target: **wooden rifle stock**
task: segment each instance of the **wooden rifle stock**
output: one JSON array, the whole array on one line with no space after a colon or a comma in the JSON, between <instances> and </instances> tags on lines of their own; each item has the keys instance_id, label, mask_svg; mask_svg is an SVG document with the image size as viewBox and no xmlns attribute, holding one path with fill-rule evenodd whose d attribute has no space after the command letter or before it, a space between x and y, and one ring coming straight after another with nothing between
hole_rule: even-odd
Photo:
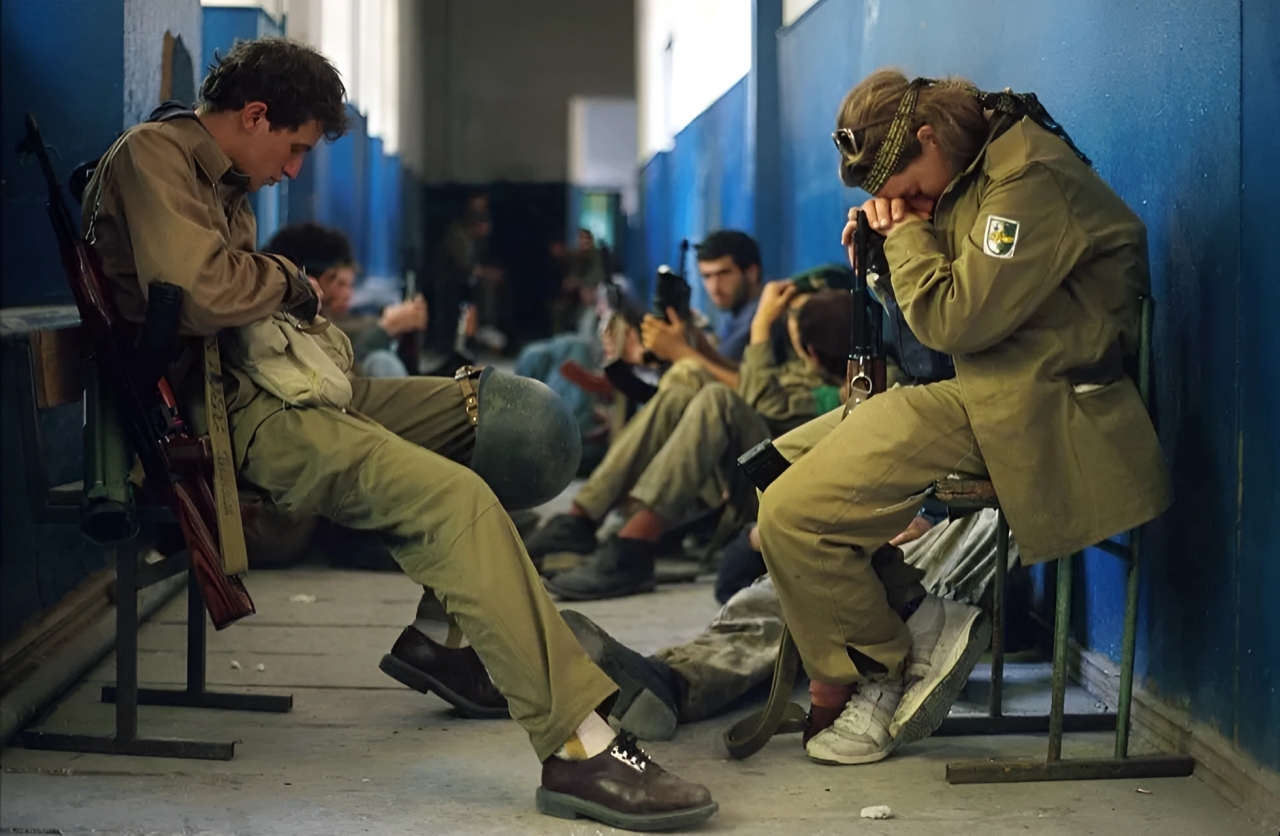
<instances>
[{"instance_id":1,"label":"wooden rifle stock","mask_svg":"<svg viewBox=\"0 0 1280 836\"><path fill-rule=\"evenodd\" d=\"M148 483L174 512L189 552L191 569L196 578L216 630L256 611L239 577L225 575L220 551L214 501L207 472L209 458L205 440L193 437L180 416L170 387L154 358L145 357L134 345L131 326L122 319L109 295L99 256L77 232L33 115L27 114L25 137L17 150L37 156L48 187L47 210L56 235L63 266L100 372L109 383L125 433L140 459Z\"/></svg>"}]
</instances>

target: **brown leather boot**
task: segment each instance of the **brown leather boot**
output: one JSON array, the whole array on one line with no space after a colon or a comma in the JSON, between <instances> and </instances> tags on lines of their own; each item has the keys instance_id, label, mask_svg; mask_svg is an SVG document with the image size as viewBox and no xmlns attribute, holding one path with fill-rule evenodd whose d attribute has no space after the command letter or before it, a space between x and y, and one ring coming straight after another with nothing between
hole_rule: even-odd
<instances>
[{"instance_id":1,"label":"brown leather boot","mask_svg":"<svg viewBox=\"0 0 1280 836\"><path fill-rule=\"evenodd\" d=\"M506 700L493 683L473 647L453 649L436 643L411 626L403 631L389 654L383 657L379 666L383 672L405 685L422 693L434 692L468 718L505 718L510 717Z\"/></svg>"},{"instance_id":2,"label":"brown leather boot","mask_svg":"<svg viewBox=\"0 0 1280 836\"><path fill-rule=\"evenodd\" d=\"M571 819L586 817L614 827L631 830L654 831L688 827L706 820L719 809L706 787L679 778L653 762L630 735L620 734L607 751L587 760L573 761L552 757L543 763L542 784L536 793L537 808L544 814Z\"/></svg>"}]
</instances>

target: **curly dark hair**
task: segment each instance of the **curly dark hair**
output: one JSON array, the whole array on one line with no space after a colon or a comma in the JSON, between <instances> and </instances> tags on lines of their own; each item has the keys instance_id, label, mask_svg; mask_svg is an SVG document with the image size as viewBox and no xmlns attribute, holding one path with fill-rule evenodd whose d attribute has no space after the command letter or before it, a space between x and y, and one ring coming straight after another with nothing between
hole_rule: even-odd
<instances>
[{"instance_id":1,"label":"curly dark hair","mask_svg":"<svg viewBox=\"0 0 1280 836\"><path fill-rule=\"evenodd\" d=\"M339 266L355 266L355 258L351 242L347 235L340 230L311 222L303 222L286 226L278 230L262 248L262 252L281 256L290 260L308 275L317 278L331 268Z\"/></svg>"},{"instance_id":2,"label":"curly dark hair","mask_svg":"<svg viewBox=\"0 0 1280 836\"><path fill-rule=\"evenodd\" d=\"M239 110L250 102L261 101L267 105L268 118L273 129L296 130L313 119L318 121L325 137L331 141L343 135L347 128L344 102L346 90L339 73L330 61L313 48L298 42L282 38L267 37L254 40L238 40L225 56L215 53L215 59L199 90L199 106L210 112Z\"/></svg>"},{"instance_id":3,"label":"curly dark hair","mask_svg":"<svg viewBox=\"0 0 1280 836\"><path fill-rule=\"evenodd\" d=\"M760 252L757 242L749 235L739 230L719 230L709 234L706 239L695 246L696 260L701 261L713 261L727 256L731 257L735 265L744 272L751 266L759 266L761 262Z\"/></svg>"}]
</instances>

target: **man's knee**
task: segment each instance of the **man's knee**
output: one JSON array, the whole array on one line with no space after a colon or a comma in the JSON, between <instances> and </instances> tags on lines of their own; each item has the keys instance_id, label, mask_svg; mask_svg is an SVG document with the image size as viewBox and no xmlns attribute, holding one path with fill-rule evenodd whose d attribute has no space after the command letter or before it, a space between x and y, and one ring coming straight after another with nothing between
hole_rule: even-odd
<instances>
[{"instance_id":1,"label":"man's knee","mask_svg":"<svg viewBox=\"0 0 1280 836\"><path fill-rule=\"evenodd\" d=\"M746 406L745 401L731 388L722 383L716 382L707 385L700 389L692 398L687 409L690 413L720 417L725 417Z\"/></svg>"},{"instance_id":2,"label":"man's knee","mask_svg":"<svg viewBox=\"0 0 1280 836\"><path fill-rule=\"evenodd\" d=\"M811 530L815 525L814 514L820 505L830 505L834 486L822 486L820 476L800 463L788 468L761 494L757 521L762 544L766 544L780 533Z\"/></svg>"}]
</instances>

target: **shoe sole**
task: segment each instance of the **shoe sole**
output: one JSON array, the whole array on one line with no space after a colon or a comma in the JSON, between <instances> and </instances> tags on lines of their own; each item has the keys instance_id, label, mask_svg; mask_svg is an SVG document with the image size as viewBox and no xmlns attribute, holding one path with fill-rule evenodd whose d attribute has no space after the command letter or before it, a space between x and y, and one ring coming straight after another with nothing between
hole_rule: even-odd
<instances>
[{"instance_id":1,"label":"shoe sole","mask_svg":"<svg viewBox=\"0 0 1280 836\"><path fill-rule=\"evenodd\" d=\"M570 610L560 613L590 658L619 686L620 690L609 718L609 724L617 730L627 731L643 741L665 741L674 737L679 719L672 707L641 679L630 674L631 667L647 664L641 656L610 637L607 633L581 614ZM628 658L634 652L635 659Z\"/></svg>"},{"instance_id":2,"label":"shoe sole","mask_svg":"<svg viewBox=\"0 0 1280 836\"><path fill-rule=\"evenodd\" d=\"M382 659L379 665L380 670L402 684L423 694L434 693L443 699L466 717L476 719L506 719L510 717L509 710L483 706L466 699L434 678L396 658L388 653Z\"/></svg>"},{"instance_id":3,"label":"shoe sole","mask_svg":"<svg viewBox=\"0 0 1280 836\"><path fill-rule=\"evenodd\" d=\"M952 705L963 689L983 652L989 645L991 637L991 621L984 611L978 611L970 622L967 642L957 644L951 658L955 660L947 672L921 702L900 728L897 735L897 745L905 745L927 738L937 730L949 714Z\"/></svg>"},{"instance_id":4,"label":"shoe sole","mask_svg":"<svg viewBox=\"0 0 1280 836\"><path fill-rule=\"evenodd\" d=\"M811 760L824 765L860 765L878 762L885 759L896 749L898 744L892 740L887 749L870 755L854 757L846 757L834 755L822 755L811 753L806 745L806 753ZM811 746L814 739L810 739Z\"/></svg>"},{"instance_id":5,"label":"shoe sole","mask_svg":"<svg viewBox=\"0 0 1280 836\"><path fill-rule=\"evenodd\" d=\"M700 823L708 819L718 811L718 804L714 801L702 806L663 813L631 814L616 811L597 803L566 794L554 792L540 787L536 792L536 808L543 814L565 819L589 818L610 826L633 831L660 831L684 828Z\"/></svg>"},{"instance_id":6,"label":"shoe sole","mask_svg":"<svg viewBox=\"0 0 1280 836\"><path fill-rule=\"evenodd\" d=\"M580 601L603 600L651 592L655 591L657 583L655 579L651 578L637 584L612 590L606 593L598 592L585 592L562 588L556 585L553 579L544 580L544 585L548 591L566 601Z\"/></svg>"}]
</instances>

